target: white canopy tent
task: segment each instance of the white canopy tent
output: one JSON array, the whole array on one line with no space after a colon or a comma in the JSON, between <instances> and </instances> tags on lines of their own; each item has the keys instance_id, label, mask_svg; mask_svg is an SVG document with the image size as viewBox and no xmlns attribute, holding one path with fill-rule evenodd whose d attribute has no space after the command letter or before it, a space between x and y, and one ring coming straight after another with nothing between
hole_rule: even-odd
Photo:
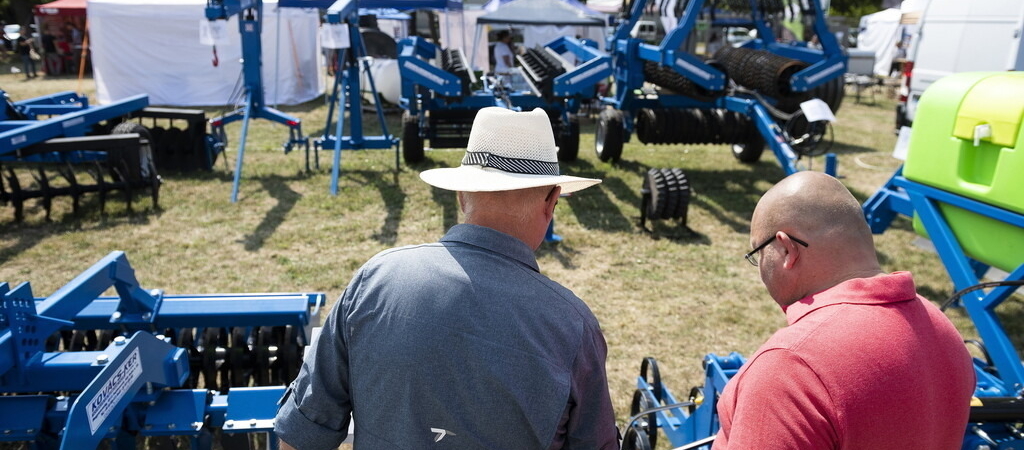
<instances>
[{"instance_id":1,"label":"white canopy tent","mask_svg":"<svg viewBox=\"0 0 1024 450\"><path fill-rule=\"evenodd\" d=\"M910 37L916 33L919 26L918 22L922 11L927 7L929 0L906 0L901 3L899 8L891 8L861 17L859 25L857 49L874 52L875 57L874 74L881 76L889 76L893 60L900 56L906 57L910 43ZM903 55L898 55L901 49L897 47L897 43L901 43Z\"/></svg>"},{"instance_id":2,"label":"white canopy tent","mask_svg":"<svg viewBox=\"0 0 1024 450\"><path fill-rule=\"evenodd\" d=\"M590 9L575 0L491 0L484 8L487 13L476 18L477 30L474 45L480 41L483 26L502 27L518 26L524 28L523 45L529 48L545 44L560 36L578 36L594 40L602 49L607 18L604 14ZM471 64L476 68L487 67L486 63L475 59Z\"/></svg>"},{"instance_id":3,"label":"white canopy tent","mask_svg":"<svg viewBox=\"0 0 1024 450\"><path fill-rule=\"evenodd\" d=\"M237 17L233 17L223 26L227 42L216 46L217 67L213 65L214 56L213 47L200 43L200 25L205 19L206 0L89 0L87 6L93 69L99 104L143 93L149 95L150 104L172 106L233 106L242 71L240 38ZM262 58L265 103L270 104L297 104L314 99L324 91L325 79L319 63L321 55L318 38L319 18L317 12L298 8L276 8L276 0L265 0L263 9Z\"/></svg>"},{"instance_id":4,"label":"white canopy tent","mask_svg":"<svg viewBox=\"0 0 1024 450\"><path fill-rule=\"evenodd\" d=\"M901 30L900 25L901 11L896 8L891 8L879 12L863 16L860 20L856 49L874 52L875 57L874 74L881 76L888 76L891 64L898 50L896 45L900 38Z\"/></svg>"}]
</instances>

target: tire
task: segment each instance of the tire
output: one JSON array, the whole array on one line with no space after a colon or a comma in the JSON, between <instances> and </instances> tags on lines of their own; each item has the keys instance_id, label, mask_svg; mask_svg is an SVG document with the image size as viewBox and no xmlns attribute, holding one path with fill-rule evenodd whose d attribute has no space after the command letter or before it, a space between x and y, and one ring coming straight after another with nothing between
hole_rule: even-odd
<instances>
[{"instance_id":1,"label":"tire","mask_svg":"<svg viewBox=\"0 0 1024 450\"><path fill-rule=\"evenodd\" d=\"M113 128L110 134L114 135L135 133L139 135L149 143L139 147L138 152L133 152L120 150L112 152L108 159L108 163L119 170L126 170L125 176L129 181L138 182L150 179L156 175L152 149L154 143L148 129L139 123L131 122L122 122Z\"/></svg>"},{"instance_id":2,"label":"tire","mask_svg":"<svg viewBox=\"0 0 1024 450\"><path fill-rule=\"evenodd\" d=\"M650 192L651 200L646 212L646 217L654 220L681 219L685 225L691 190L684 172L678 168L672 168L656 169L652 168L647 173L644 180L644 187ZM649 365L655 379L649 383L656 386L655 395L658 400L663 399L659 384L660 378L656 363L653 358L647 358L642 362L641 373L645 380Z\"/></svg>"},{"instance_id":3,"label":"tire","mask_svg":"<svg viewBox=\"0 0 1024 450\"><path fill-rule=\"evenodd\" d=\"M754 163L759 160L764 150L766 143L753 123L748 122L747 126L742 134L740 141L732 145L732 150L733 154L740 162L747 163Z\"/></svg>"},{"instance_id":4,"label":"tire","mask_svg":"<svg viewBox=\"0 0 1024 450\"><path fill-rule=\"evenodd\" d=\"M621 157L623 146L623 115L621 111L613 109L605 109L600 113L595 134L595 150L598 158L603 162L618 161Z\"/></svg>"},{"instance_id":5,"label":"tire","mask_svg":"<svg viewBox=\"0 0 1024 450\"><path fill-rule=\"evenodd\" d=\"M405 111L402 118L403 131L402 136L402 151L404 160L406 164L416 164L421 162L425 159L423 138L419 134L419 127L418 116L411 115Z\"/></svg>"},{"instance_id":6,"label":"tire","mask_svg":"<svg viewBox=\"0 0 1024 450\"><path fill-rule=\"evenodd\" d=\"M657 445L657 414L653 412L647 414L627 429L634 430L635 436L631 441L635 443L635 449L654 449ZM635 416L641 412L659 405L649 405L646 398L643 394L642 390L638 388L634 392L630 407L630 416ZM638 421L643 419L643 423Z\"/></svg>"},{"instance_id":7,"label":"tire","mask_svg":"<svg viewBox=\"0 0 1024 450\"><path fill-rule=\"evenodd\" d=\"M578 158L579 146L579 133L580 133L578 116L572 113L567 126L563 126L559 134L558 149L558 160L564 162L570 162L574 161Z\"/></svg>"},{"instance_id":8,"label":"tire","mask_svg":"<svg viewBox=\"0 0 1024 450\"><path fill-rule=\"evenodd\" d=\"M639 430L635 427L629 427L624 434L622 443L621 450L652 450L648 437L645 431Z\"/></svg>"}]
</instances>

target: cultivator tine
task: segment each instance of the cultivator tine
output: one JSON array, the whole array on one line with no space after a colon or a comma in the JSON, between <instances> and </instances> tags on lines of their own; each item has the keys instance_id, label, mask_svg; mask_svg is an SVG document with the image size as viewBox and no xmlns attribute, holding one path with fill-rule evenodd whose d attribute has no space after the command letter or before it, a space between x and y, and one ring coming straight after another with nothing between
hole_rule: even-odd
<instances>
[{"instance_id":1,"label":"cultivator tine","mask_svg":"<svg viewBox=\"0 0 1024 450\"><path fill-rule=\"evenodd\" d=\"M0 165L0 205L6 205L8 201L8 194L6 191L5 184L3 180L3 169Z\"/></svg>"},{"instance_id":2,"label":"cultivator tine","mask_svg":"<svg viewBox=\"0 0 1024 450\"><path fill-rule=\"evenodd\" d=\"M11 186L11 191L10 200L15 210L15 220L19 222L23 220L23 205L24 201L23 197L23 193L16 175L12 169L8 166L7 171L8 184Z\"/></svg>"},{"instance_id":3,"label":"cultivator tine","mask_svg":"<svg viewBox=\"0 0 1024 450\"><path fill-rule=\"evenodd\" d=\"M82 192L70 163L66 163L66 166L58 169L58 173L69 183L69 194L72 198L72 213L77 216L79 213L79 202Z\"/></svg>"},{"instance_id":4,"label":"cultivator tine","mask_svg":"<svg viewBox=\"0 0 1024 450\"><path fill-rule=\"evenodd\" d=\"M49 181L44 169L40 166L35 173L34 171L32 175L37 184L39 185L42 196L41 198L45 212L45 217L46 221L50 221L52 201L53 194L50 188Z\"/></svg>"},{"instance_id":5,"label":"cultivator tine","mask_svg":"<svg viewBox=\"0 0 1024 450\"><path fill-rule=\"evenodd\" d=\"M123 188L122 190L125 198L126 208L129 213L133 212L132 205L132 198L133 194L130 179L128 174L130 174L130 170L126 162L122 160L119 168L116 166L111 169L112 173L112 178L119 181Z\"/></svg>"},{"instance_id":6,"label":"cultivator tine","mask_svg":"<svg viewBox=\"0 0 1024 450\"><path fill-rule=\"evenodd\" d=\"M98 189L97 192L99 196L101 215L105 216L105 208L107 193L107 184L104 179L102 166L97 162L95 161L93 169L88 171L91 176L96 180L96 184Z\"/></svg>"},{"instance_id":7,"label":"cultivator tine","mask_svg":"<svg viewBox=\"0 0 1024 450\"><path fill-rule=\"evenodd\" d=\"M161 180L156 171L155 163L150 160L150 167L151 197L154 211L159 208L158 202L159 198L159 191L161 184Z\"/></svg>"}]
</instances>

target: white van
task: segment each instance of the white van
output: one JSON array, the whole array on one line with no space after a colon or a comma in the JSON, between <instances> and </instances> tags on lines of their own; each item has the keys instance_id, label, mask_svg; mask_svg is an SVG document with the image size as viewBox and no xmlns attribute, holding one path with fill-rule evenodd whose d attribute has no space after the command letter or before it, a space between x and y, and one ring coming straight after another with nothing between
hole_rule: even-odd
<instances>
[{"instance_id":1,"label":"white van","mask_svg":"<svg viewBox=\"0 0 1024 450\"><path fill-rule=\"evenodd\" d=\"M1024 0L931 0L922 14L917 34L913 36L908 51L908 61L904 68L904 83L901 89L896 114L896 130L912 124L920 96L931 84L940 78L953 73L972 71L1004 71L1024 69L1024 48L1021 44L1024 32Z\"/></svg>"}]
</instances>

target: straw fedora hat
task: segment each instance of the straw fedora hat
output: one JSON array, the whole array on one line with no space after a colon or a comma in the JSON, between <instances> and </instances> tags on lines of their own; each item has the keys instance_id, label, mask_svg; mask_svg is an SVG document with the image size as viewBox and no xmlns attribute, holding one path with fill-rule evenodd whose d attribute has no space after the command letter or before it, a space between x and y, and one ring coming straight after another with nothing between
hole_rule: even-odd
<instances>
[{"instance_id":1,"label":"straw fedora hat","mask_svg":"<svg viewBox=\"0 0 1024 450\"><path fill-rule=\"evenodd\" d=\"M539 108L529 112L518 112L498 107L486 107L477 113L472 126L465 155L460 167L431 169L420 173L421 179L432 186L448 190L469 192L502 191L559 185L562 193L570 193L598 184L602 180L559 175L557 151L551 126L547 114Z\"/></svg>"}]
</instances>

